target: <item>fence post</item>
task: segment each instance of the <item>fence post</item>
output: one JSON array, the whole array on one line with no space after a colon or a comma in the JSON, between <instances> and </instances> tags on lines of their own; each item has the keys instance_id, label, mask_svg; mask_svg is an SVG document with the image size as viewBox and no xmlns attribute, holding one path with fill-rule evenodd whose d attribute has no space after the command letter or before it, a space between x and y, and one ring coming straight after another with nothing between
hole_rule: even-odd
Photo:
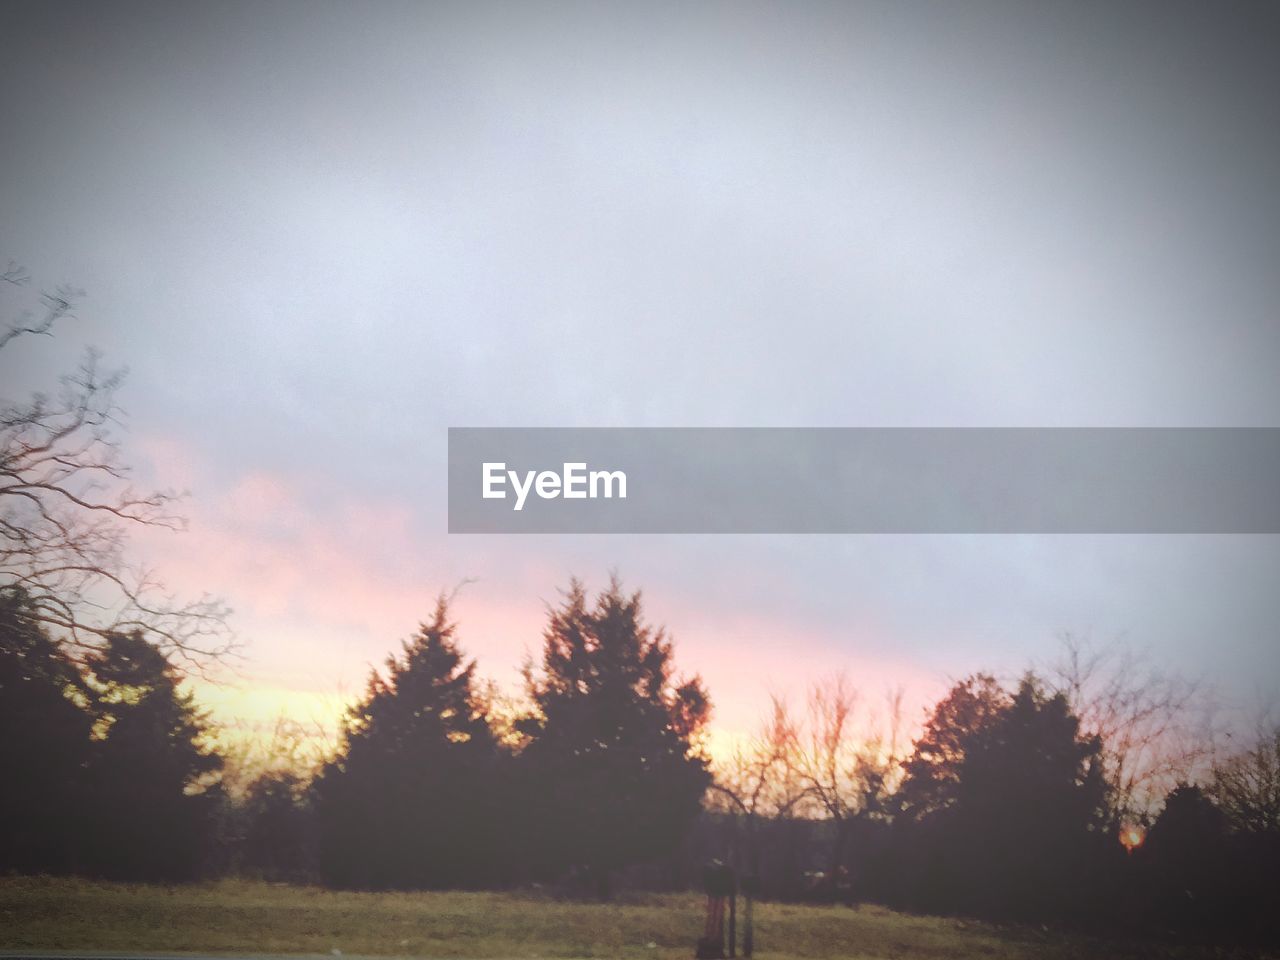
<instances>
[{"instance_id":1,"label":"fence post","mask_svg":"<svg viewBox=\"0 0 1280 960\"><path fill-rule=\"evenodd\" d=\"M725 914L726 900L731 897L735 886L733 871L719 860L713 860L703 869L704 888L707 894L707 916L703 935L697 943L696 956L699 960L725 960Z\"/></svg>"},{"instance_id":2,"label":"fence post","mask_svg":"<svg viewBox=\"0 0 1280 960\"><path fill-rule=\"evenodd\" d=\"M737 903L736 882L730 886L729 897L728 947L728 958L736 958L736 907Z\"/></svg>"}]
</instances>

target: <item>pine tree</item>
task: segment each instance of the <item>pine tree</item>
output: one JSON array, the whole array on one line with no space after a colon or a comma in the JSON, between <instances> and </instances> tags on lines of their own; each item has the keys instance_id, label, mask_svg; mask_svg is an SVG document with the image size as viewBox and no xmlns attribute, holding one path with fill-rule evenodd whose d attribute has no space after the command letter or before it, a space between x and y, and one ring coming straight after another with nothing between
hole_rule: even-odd
<instances>
[{"instance_id":1,"label":"pine tree","mask_svg":"<svg viewBox=\"0 0 1280 960\"><path fill-rule=\"evenodd\" d=\"M655 858L674 848L698 814L710 778L695 739L710 714L710 702L699 678L678 684L673 678L672 647L664 632L644 624L640 594L625 595L616 577L589 609L583 585L573 580L560 607L550 612L540 670L526 669L527 688L537 714L524 725L528 743L520 757L529 787L532 834L541 841L529 852L548 870L586 868L601 895L607 895L610 872L626 865Z\"/></svg>"},{"instance_id":2,"label":"pine tree","mask_svg":"<svg viewBox=\"0 0 1280 960\"><path fill-rule=\"evenodd\" d=\"M78 866L82 837L86 779L93 717L87 708L90 696L76 665L27 611L28 599L19 589L0 589L0 732L0 825L0 871L66 873Z\"/></svg>"},{"instance_id":3,"label":"pine tree","mask_svg":"<svg viewBox=\"0 0 1280 960\"><path fill-rule=\"evenodd\" d=\"M1088 882L1115 841L1103 832L1107 800L1099 738L1081 735L1079 719L1073 715L1063 694L1048 695L1034 676L1027 676L1006 700L992 682L981 676L956 688L937 709L908 766L908 779L902 787L912 797L930 801L906 806L914 815L901 823L925 908L989 916L1058 920L1094 909L1097 889Z\"/></svg>"},{"instance_id":4,"label":"pine tree","mask_svg":"<svg viewBox=\"0 0 1280 960\"><path fill-rule=\"evenodd\" d=\"M954 803L962 769L968 748L990 729L1008 709L1011 697L990 674L975 674L956 684L934 708L913 748L913 754L902 763L904 777L896 795L897 805L903 820L917 821L946 809Z\"/></svg>"},{"instance_id":5,"label":"pine tree","mask_svg":"<svg viewBox=\"0 0 1280 960\"><path fill-rule=\"evenodd\" d=\"M322 876L338 886L412 888L476 885L492 879L502 852L499 782L501 753L487 722L484 702L475 689L475 661L465 661L448 618L447 599L441 596L432 618L386 662L385 675L372 671L364 698L347 713L341 754L322 773L315 786Z\"/></svg>"},{"instance_id":6,"label":"pine tree","mask_svg":"<svg viewBox=\"0 0 1280 960\"><path fill-rule=\"evenodd\" d=\"M206 745L206 720L196 707L191 693L179 690L183 675L140 633L112 635L88 657L87 667L97 709L96 742L88 780L93 838L89 850L89 869L101 875L120 879L177 880L195 877L204 863L220 793L216 780L222 759Z\"/></svg>"}]
</instances>

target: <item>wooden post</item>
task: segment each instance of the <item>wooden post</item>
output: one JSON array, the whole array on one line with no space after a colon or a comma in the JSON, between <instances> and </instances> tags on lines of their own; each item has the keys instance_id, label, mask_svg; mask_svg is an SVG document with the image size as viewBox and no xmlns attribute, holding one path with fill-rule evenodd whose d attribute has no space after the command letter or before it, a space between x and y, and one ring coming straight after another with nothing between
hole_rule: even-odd
<instances>
[{"instance_id":1,"label":"wooden post","mask_svg":"<svg viewBox=\"0 0 1280 960\"><path fill-rule=\"evenodd\" d=\"M754 874L748 874L742 878L741 886L744 897L744 908L742 956L748 960L753 957L754 947L753 908L754 896L756 892L757 882Z\"/></svg>"},{"instance_id":2,"label":"wooden post","mask_svg":"<svg viewBox=\"0 0 1280 960\"><path fill-rule=\"evenodd\" d=\"M697 960L723 960L725 956L725 914L726 900L732 898L736 886L732 871L720 861L716 860L709 863L704 870L704 885L707 895L707 918L703 936L698 942L696 953ZM730 932L730 950L734 950L734 935ZM731 900L730 911L735 909Z\"/></svg>"},{"instance_id":3,"label":"wooden post","mask_svg":"<svg viewBox=\"0 0 1280 960\"><path fill-rule=\"evenodd\" d=\"M730 891L729 896L728 948L728 958L736 958L736 889Z\"/></svg>"}]
</instances>

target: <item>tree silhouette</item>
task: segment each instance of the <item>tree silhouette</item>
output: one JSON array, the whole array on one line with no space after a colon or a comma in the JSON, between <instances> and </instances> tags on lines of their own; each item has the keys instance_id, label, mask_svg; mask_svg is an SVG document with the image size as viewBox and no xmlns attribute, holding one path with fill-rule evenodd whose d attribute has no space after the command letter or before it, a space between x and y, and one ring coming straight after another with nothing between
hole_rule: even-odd
<instances>
[{"instance_id":1,"label":"tree silhouette","mask_svg":"<svg viewBox=\"0 0 1280 960\"><path fill-rule=\"evenodd\" d=\"M1238 831L1261 836L1280 837L1280 727L1264 727L1258 733L1254 743L1239 753L1216 765L1213 772L1212 790L1217 803Z\"/></svg>"},{"instance_id":2,"label":"tree silhouette","mask_svg":"<svg viewBox=\"0 0 1280 960\"><path fill-rule=\"evenodd\" d=\"M549 611L540 670L527 667L527 689L537 713L524 724L528 742L520 757L533 800L528 811L540 840L530 853L547 869L586 868L599 896L608 896L610 872L626 865L655 858L673 849L697 815L711 776L695 741L710 713L710 702L699 678L677 683L673 676L672 646L661 629L655 631L644 622L639 593L626 595L616 576L589 608L583 584L572 580L561 605Z\"/></svg>"},{"instance_id":3,"label":"tree silhouette","mask_svg":"<svg viewBox=\"0 0 1280 960\"><path fill-rule=\"evenodd\" d=\"M1084 735L1063 694L1048 695L1034 677L1027 676L1007 701L990 678L979 676L957 686L936 710L909 763L911 776L903 788L913 790L903 823L914 876L908 880L917 898L930 908L989 916L1045 919L1079 915L1085 908L1081 900L1092 892L1086 881L1105 845L1106 788L1100 763L1101 741Z\"/></svg>"},{"instance_id":4,"label":"tree silhouette","mask_svg":"<svg viewBox=\"0 0 1280 960\"><path fill-rule=\"evenodd\" d=\"M1023 915L1049 915L1066 906L1080 873L1077 867L1081 855L1103 831L1107 794L1100 761L1101 743L1097 737L1080 737L1079 724L1062 695L1046 695L1034 678L1024 678L1007 709L968 745L957 789L956 808L959 833L982 843L969 845L987 884L979 899L990 897L995 908Z\"/></svg>"},{"instance_id":5,"label":"tree silhouette","mask_svg":"<svg viewBox=\"0 0 1280 960\"><path fill-rule=\"evenodd\" d=\"M1048 683L1055 692L1063 692L1084 730L1098 735L1103 743L1103 761L1111 807L1111 828L1143 818L1173 785L1190 779L1206 758L1210 738L1205 736L1210 703L1200 686L1168 671L1118 642L1099 647L1086 638L1066 633L1060 639L1060 656L1049 668Z\"/></svg>"},{"instance_id":6,"label":"tree silhouette","mask_svg":"<svg viewBox=\"0 0 1280 960\"><path fill-rule=\"evenodd\" d=\"M708 801L711 810L726 813L734 818L734 847L726 861L736 865L741 875L759 879L761 871L761 826L769 820L789 818L806 797L806 789L797 769L795 750L797 731L785 700L775 695L771 700L771 712L754 737L718 764Z\"/></svg>"},{"instance_id":7,"label":"tree silhouette","mask_svg":"<svg viewBox=\"0 0 1280 960\"><path fill-rule=\"evenodd\" d=\"M1248 921L1237 924L1238 929L1260 942L1280 943L1280 728L1263 722L1252 745L1216 766L1210 788L1211 795L1233 833L1232 849L1233 907Z\"/></svg>"},{"instance_id":8,"label":"tree silhouette","mask_svg":"<svg viewBox=\"0 0 1280 960\"><path fill-rule=\"evenodd\" d=\"M20 588L26 596L20 616L55 631L56 638L82 651L101 645L110 635L137 633L199 670L234 646L226 625L227 608L221 600L207 596L185 602L171 599L155 576L126 562L127 528L136 525L181 529L185 522L175 509L180 496L172 491L139 491L133 488L114 433L122 414L115 397L124 375L100 371L97 352L89 350L76 373L63 377L56 395L36 394L25 401L0 400L0 587ZM38 316L23 314L0 332L0 354L9 359L24 339L46 335L72 317L78 292L65 287L43 295ZM0 287L23 287L29 282L25 271L11 264L0 276Z\"/></svg>"},{"instance_id":9,"label":"tree silhouette","mask_svg":"<svg viewBox=\"0 0 1280 960\"><path fill-rule=\"evenodd\" d=\"M1181 784L1167 795L1163 808L1136 854L1139 864L1144 868L1142 878L1156 920L1165 928L1221 928L1232 918L1229 904L1233 894L1226 818L1198 786Z\"/></svg>"},{"instance_id":10,"label":"tree silhouette","mask_svg":"<svg viewBox=\"0 0 1280 960\"><path fill-rule=\"evenodd\" d=\"M307 779L300 773L290 770L272 770L263 773L250 783L241 802L239 811L244 821L243 846L239 860L240 868L274 882L305 879L312 864L311 821Z\"/></svg>"},{"instance_id":11,"label":"tree silhouette","mask_svg":"<svg viewBox=\"0 0 1280 960\"><path fill-rule=\"evenodd\" d=\"M192 694L180 692L181 673L140 633L108 635L103 646L90 652L87 667L97 715L95 747L88 776L90 820L94 826L88 860L91 871L111 878L154 880L188 879L200 870L210 837L218 796L216 777L222 759L205 745L205 720L195 707Z\"/></svg>"},{"instance_id":12,"label":"tree silhouette","mask_svg":"<svg viewBox=\"0 0 1280 960\"><path fill-rule=\"evenodd\" d=\"M1009 706L1009 695L991 675L979 673L969 677L954 686L935 707L909 757L903 764L904 777L895 799L902 816L909 820L918 820L950 807L955 801L962 770L970 745L993 725Z\"/></svg>"},{"instance_id":13,"label":"tree silhouette","mask_svg":"<svg viewBox=\"0 0 1280 960\"><path fill-rule=\"evenodd\" d=\"M386 675L372 672L364 699L348 712L340 756L325 768L315 786L322 877L339 886L413 888L479 884L492 878L502 854L501 837L506 827L500 812L505 801L499 782L501 753L485 717L484 704L474 686L475 661L465 662L448 619L447 599L441 596L431 619L386 662Z\"/></svg>"},{"instance_id":14,"label":"tree silhouette","mask_svg":"<svg viewBox=\"0 0 1280 960\"><path fill-rule=\"evenodd\" d=\"M0 589L0 731L0 784L0 825L0 870L58 873L72 871L78 864L93 716L87 708L91 696L77 668L29 613L29 600L22 591Z\"/></svg>"},{"instance_id":15,"label":"tree silhouette","mask_svg":"<svg viewBox=\"0 0 1280 960\"><path fill-rule=\"evenodd\" d=\"M902 762L897 750L901 715L901 692L889 693L887 730L873 710L861 709L861 696L843 673L837 673L810 687L806 727L792 729L790 751L799 782L803 784L805 812L827 817L831 824L831 843L824 885L829 896L852 897L854 877L857 867L850 857L861 833L864 839L873 822L880 826L889 814L888 800Z\"/></svg>"}]
</instances>

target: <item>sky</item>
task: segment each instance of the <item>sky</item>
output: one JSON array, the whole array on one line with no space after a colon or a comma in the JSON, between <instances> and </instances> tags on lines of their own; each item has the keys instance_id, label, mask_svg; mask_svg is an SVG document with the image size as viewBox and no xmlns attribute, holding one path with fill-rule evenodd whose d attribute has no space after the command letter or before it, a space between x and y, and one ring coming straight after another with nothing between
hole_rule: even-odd
<instances>
[{"instance_id":1,"label":"sky","mask_svg":"<svg viewBox=\"0 0 1280 960\"><path fill-rule=\"evenodd\" d=\"M917 712L951 680L983 667L1007 676L1052 659L1063 631L1147 650L1154 664L1209 683L1229 707L1248 710L1280 694L1280 541L1274 536L451 536L446 533L446 429L451 426L1280 426L1280 189L1280 24L1264 4L1100 3L489 4L483 3L72 4L4 2L0 56L0 260L25 264L37 289L65 282L85 290L74 325L5 352L2 395L46 388L92 343L128 372L126 450L141 482L190 490L188 533L137 536L134 548L179 592L223 594L244 649L235 678L200 691L220 719L267 725L280 710L329 723L375 665L456 585L461 642L486 675L515 690L522 657L537 651L546 606L574 574L599 587L615 569L675 638L679 667L706 678L724 735L753 727L774 692L798 699L809 682L842 669L871 701L900 684ZM4 317L21 308L23 293L7 291Z\"/></svg>"}]
</instances>

